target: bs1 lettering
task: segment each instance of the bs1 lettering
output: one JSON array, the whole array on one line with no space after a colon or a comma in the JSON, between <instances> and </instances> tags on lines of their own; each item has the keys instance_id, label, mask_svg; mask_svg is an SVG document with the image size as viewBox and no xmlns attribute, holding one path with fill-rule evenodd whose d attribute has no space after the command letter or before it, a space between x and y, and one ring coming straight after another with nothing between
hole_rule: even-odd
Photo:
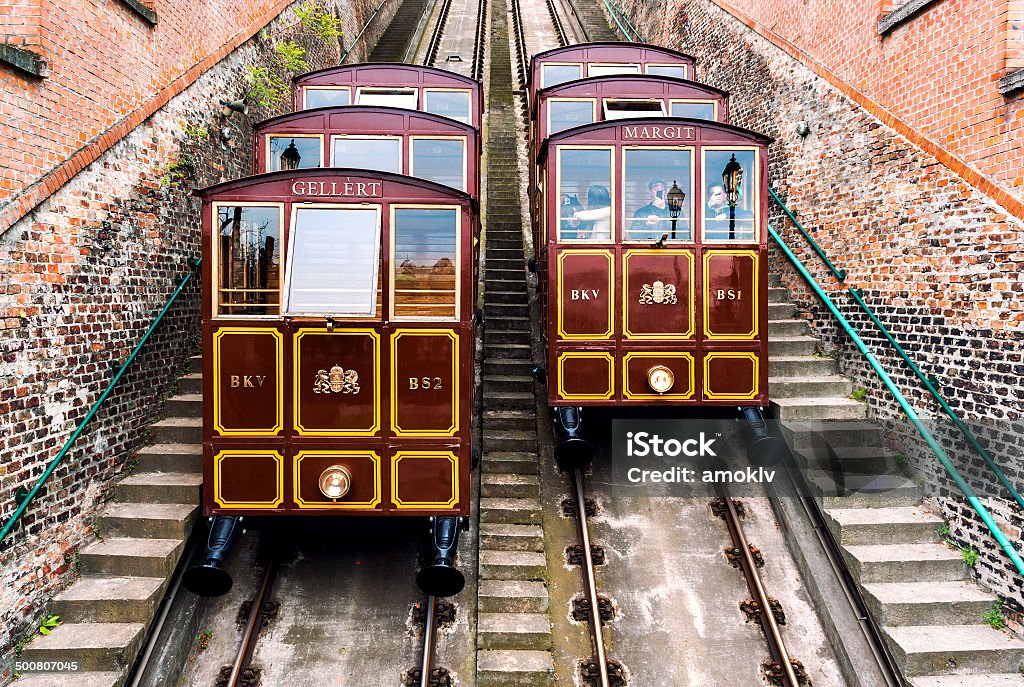
<instances>
[{"instance_id":1,"label":"bs1 lettering","mask_svg":"<svg viewBox=\"0 0 1024 687\"><path fill-rule=\"evenodd\" d=\"M731 289L727 290L719 289L716 294L718 300L742 300L741 296L742 292L741 290L735 290Z\"/></svg>"}]
</instances>

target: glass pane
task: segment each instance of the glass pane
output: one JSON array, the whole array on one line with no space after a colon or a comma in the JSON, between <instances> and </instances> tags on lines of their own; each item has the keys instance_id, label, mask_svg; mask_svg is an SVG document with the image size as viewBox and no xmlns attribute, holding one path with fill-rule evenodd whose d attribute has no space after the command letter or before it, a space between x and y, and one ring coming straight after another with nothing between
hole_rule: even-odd
<instances>
[{"instance_id":1,"label":"glass pane","mask_svg":"<svg viewBox=\"0 0 1024 687\"><path fill-rule=\"evenodd\" d=\"M709 240L731 240L751 242L756 240L755 231L755 220L758 207L757 190L754 186L755 178L755 150L705 150L703 177L705 182L704 197L704 239ZM734 206L730 204L726 186L723 180L723 174L734 158L740 169L740 182Z\"/></svg>"},{"instance_id":2,"label":"glass pane","mask_svg":"<svg viewBox=\"0 0 1024 687\"><path fill-rule=\"evenodd\" d=\"M296 137L286 136L269 136L269 171L279 171L283 169L295 169L316 168L321 166L321 138Z\"/></svg>"},{"instance_id":3,"label":"glass pane","mask_svg":"<svg viewBox=\"0 0 1024 687\"><path fill-rule=\"evenodd\" d=\"M319 107L334 106L345 106L351 104L350 91L348 88L343 89L337 88L315 88L307 87L305 90L305 108L310 109Z\"/></svg>"},{"instance_id":4,"label":"glass pane","mask_svg":"<svg viewBox=\"0 0 1024 687\"><path fill-rule=\"evenodd\" d=\"M593 115L594 103L590 102L568 101L548 100L550 120L550 128L549 135L559 132L572 127L591 123L595 120Z\"/></svg>"},{"instance_id":5,"label":"glass pane","mask_svg":"<svg viewBox=\"0 0 1024 687\"><path fill-rule=\"evenodd\" d=\"M647 75L664 76L683 79L687 78L687 65L647 65Z\"/></svg>"},{"instance_id":6,"label":"glass pane","mask_svg":"<svg viewBox=\"0 0 1024 687\"><path fill-rule=\"evenodd\" d=\"M402 173L401 156L401 140L386 138L361 138L337 137L332 140L332 167L349 167L397 173Z\"/></svg>"},{"instance_id":7,"label":"glass pane","mask_svg":"<svg viewBox=\"0 0 1024 687\"><path fill-rule=\"evenodd\" d=\"M311 314L372 316L376 309L380 246L378 212L374 209L320 208L298 208L291 238L290 278L285 307L288 314Z\"/></svg>"},{"instance_id":8,"label":"glass pane","mask_svg":"<svg viewBox=\"0 0 1024 687\"><path fill-rule=\"evenodd\" d=\"M611 199L609 190L612 186L611 171L611 150L569 149L559 148L559 241L590 240L611 241Z\"/></svg>"},{"instance_id":9,"label":"glass pane","mask_svg":"<svg viewBox=\"0 0 1024 687\"><path fill-rule=\"evenodd\" d=\"M605 118L609 120L613 120L642 117L660 117L665 116L664 106L661 101L637 100L604 100Z\"/></svg>"},{"instance_id":10,"label":"glass pane","mask_svg":"<svg viewBox=\"0 0 1024 687\"><path fill-rule=\"evenodd\" d=\"M466 190L464 180L466 162L464 153L465 141L448 139L416 139L412 140L412 176L447 185L460 190Z\"/></svg>"},{"instance_id":11,"label":"glass pane","mask_svg":"<svg viewBox=\"0 0 1024 687\"><path fill-rule=\"evenodd\" d=\"M280 249L280 209L274 206L259 207L219 206L217 215L218 257L218 313L225 316L246 315L277 315L279 311Z\"/></svg>"},{"instance_id":12,"label":"glass pane","mask_svg":"<svg viewBox=\"0 0 1024 687\"><path fill-rule=\"evenodd\" d=\"M457 224L458 214L456 209L395 209L393 270L394 274L393 295L394 316L402 318L433 318L456 319L456 293L458 282L458 263L456 251L458 232Z\"/></svg>"},{"instance_id":13,"label":"glass pane","mask_svg":"<svg viewBox=\"0 0 1024 687\"><path fill-rule=\"evenodd\" d=\"M715 112L715 104L704 102L671 102L671 116L676 117L683 117L713 121L716 121Z\"/></svg>"},{"instance_id":14,"label":"glass pane","mask_svg":"<svg viewBox=\"0 0 1024 687\"><path fill-rule=\"evenodd\" d=\"M624 241L656 241L664 234L668 234L668 240L692 240L691 223L693 199L691 189L692 154L690 150L676 149L631 149L624 151ZM685 195L678 210L674 229L672 218L673 210L669 200L675 198L669 195L674 185Z\"/></svg>"},{"instance_id":15,"label":"glass pane","mask_svg":"<svg viewBox=\"0 0 1024 687\"><path fill-rule=\"evenodd\" d=\"M542 87L547 87L582 78L582 64L565 65L547 64L542 66Z\"/></svg>"},{"instance_id":16,"label":"glass pane","mask_svg":"<svg viewBox=\"0 0 1024 687\"><path fill-rule=\"evenodd\" d=\"M640 64L592 64L588 66L588 76L592 77L625 74L641 74Z\"/></svg>"},{"instance_id":17,"label":"glass pane","mask_svg":"<svg viewBox=\"0 0 1024 687\"><path fill-rule=\"evenodd\" d=\"M425 111L447 117L467 124L471 124L470 107L470 93L466 91L429 91L425 92Z\"/></svg>"},{"instance_id":18,"label":"glass pane","mask_svg":"<svg viewBox=\"0 0 1024 687\"><path fill-rule=\"evenodd\" d=\"M375 105L417 110L417 94L415 90L407 89L360 89L357 95L356 105Z\"/></svg>"}]
</instances>

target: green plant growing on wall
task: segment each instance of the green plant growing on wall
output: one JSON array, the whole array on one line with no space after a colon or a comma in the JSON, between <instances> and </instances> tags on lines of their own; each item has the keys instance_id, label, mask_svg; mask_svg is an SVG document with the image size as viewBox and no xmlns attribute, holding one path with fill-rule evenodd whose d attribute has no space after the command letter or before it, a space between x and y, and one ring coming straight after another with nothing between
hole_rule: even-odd
<instances>
[{"instance_id":1,"label":"green plant growing on wall","mask_svg":"<svg viewBox=\"0 0 1024 687\"><path fill-rule=\"evenodd\" d=\"M277 45L275 49L278 61L283 68L289 71L301 72L309 69L308 63L305 61L306 49L290 40Z\"/></svg>"},{"instance_id":2,"label":"green plant growing on wall","mask_svg":"<svg viewBox=\"0 0 1024 687\"><path fill-rule=\"evenodd\" d=\"M317 36L326 41L333 41L342 37L343 33L340 19L320 6L310 0L308 0L294 9L295 13L304 29L308 32Z\"/></svg>"},{"instance_id":3,"label":"green plant growing on wall","mask_svg":"<svg viewBox=\"0 0 1024 687\"><path fill-rule=\"evenodd\" d=\"M951 536L951 530L948 525L944 525L937 530L938 535L944 540L949 540Z\"/></svg>"},{"instance_id":4,"label":"green plant growing on wall","mask_svg":"<svg viewBox=\"0 0 1024 687\"><path fill-rule=\"evenodd\" d=\"M971 547L962 547L960 550L963 562L970 567L974 567L979 559L979 552Z\"/></svg>"},{"instance_id":5,"label":"green plant growing on wall","mask_svg":"<svg viewBox=\"0 0 1024 687\"><path fill-rule=\"evenodd\" d=\"M54 629L55 629L61 624L60 620L60 616L54 615L50 615L42 622L38 628L38 633L42 635L50 635Z\"/></svg>"},{"instance_id":6,"label":"green plant growing on wall","mask_svg":"<svg viewBox=\"0 0 1024 687\"><path fill-rule=\"evenodd\" d=\"M249 64L246 68L244 79L247 85L246 97L249 101L257 106L272 107L279 104L285 100L288 94L288 87L283 77L274 70L268 67L257 67Z\"/></svg>"},{"instance_id":7,"label":"green plant growing on wall","mask_svg":"<svg viewBox=\"0 0 1024 687\"><path fill-rule=\"evenodd\" d=\"M181 121L183 132L186 136L196 138L206 138L209 134L209 128L206 126L193 126L189 123L185 121Z\"/></svg>"},{"instance_id":8,"label":"green plant growing on wall","mask_svg":"<svg viewBox=\"0 0 1024 687\"><path fill-rule=\"evenodd\" d=\"M995 601L990 608L983 615L984 622L993 628L999 630L1006 627L1006 620L1001 608L1001 604L999 601Z\"/></svg>"},{"instance_id":9,"label":"green plant growing on wall","mask_svg":"<svg viewBox=\"0 0 1024 687\"><path fill-rule=\"evenodd\" d=\"M177 184L183 182L188 178L192 178L198 173L199 167L197 160L189 154L185 154L164 168L164 173L161 179L161 183L166 184Z\"/></svg>"}]
</instances>

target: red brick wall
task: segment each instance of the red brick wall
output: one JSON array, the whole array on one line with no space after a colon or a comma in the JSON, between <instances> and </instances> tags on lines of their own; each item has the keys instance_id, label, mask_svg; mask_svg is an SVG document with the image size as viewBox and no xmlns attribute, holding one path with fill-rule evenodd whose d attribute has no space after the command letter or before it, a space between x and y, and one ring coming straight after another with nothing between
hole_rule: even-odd
<instances>
[{"instance_id":1,"label":"red brick wall","mask_svg":"<svg viewBox=\"0 0 1024 687\"><path fill-rule=\"evenodd\" d=\"M42 17L41 0L0 0L0 42L38 53L42 51L40 30Z\"/></svg>"}]
</instances>

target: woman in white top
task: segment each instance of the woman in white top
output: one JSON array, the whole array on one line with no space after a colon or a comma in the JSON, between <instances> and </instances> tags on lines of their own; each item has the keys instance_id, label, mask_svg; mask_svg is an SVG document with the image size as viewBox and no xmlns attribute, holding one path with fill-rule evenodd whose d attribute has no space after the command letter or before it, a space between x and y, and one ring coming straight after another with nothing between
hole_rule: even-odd
<instances>
[{"instance_id":1,"label":"woman in white top","mask_svg":"<svg viewBox=\"0 0 1024 687\"><path fill-rule=\"evenodd\" d=\"M589 235L584 237L593 240L611 241L611 219L610 194L607 187L599 185L593 185L588 188L587 201L588 210L579 210L574 213L574 218L584 221L593 222Z\"/></svg>"}]
</instances>

